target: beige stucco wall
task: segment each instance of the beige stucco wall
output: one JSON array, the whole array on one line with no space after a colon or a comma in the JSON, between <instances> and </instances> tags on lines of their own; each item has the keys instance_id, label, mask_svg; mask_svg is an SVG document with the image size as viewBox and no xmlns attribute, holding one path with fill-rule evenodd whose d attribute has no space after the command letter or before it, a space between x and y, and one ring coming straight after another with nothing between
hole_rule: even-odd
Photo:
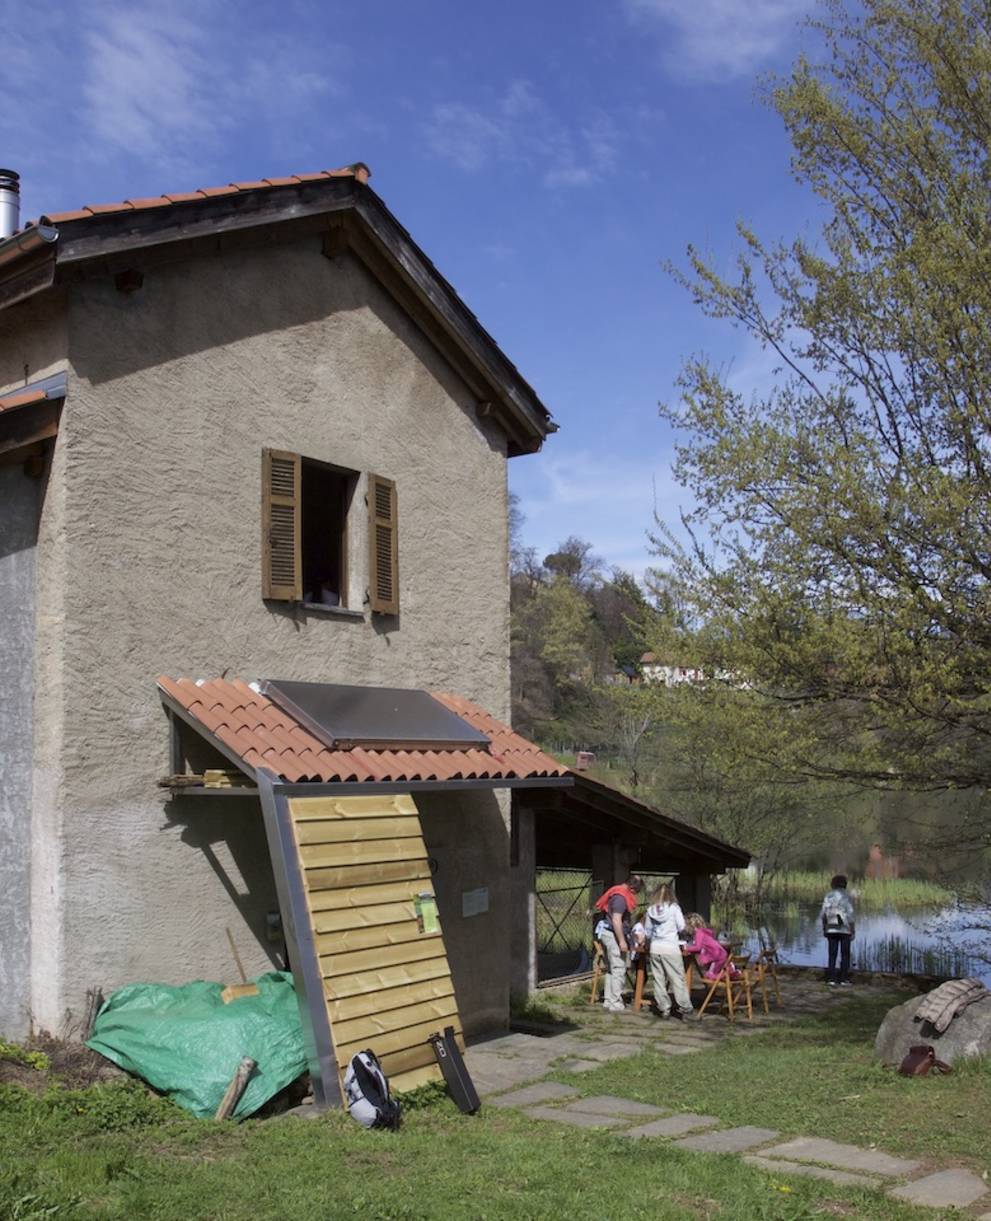
<instances>
[{"instance_id":1,"label":"beige stucco wall","mask_svg":"<svg viewBox=\"0 0 991 1221\"><path fill-rule=\"evenodd\" d=\"M65 297L61 290L52 290L0 311L0 395L13 392L30 383L64 370L67 363L67 351Z\"/></svg>"},{"instance_id":2,"label":"beige stucco wall","mask_svg":"<svg viewBox=\"0 0 991 1221\"><path fill-rule=\"evenodd\" d=\"M61 513L64 500L59 482L61 452L54 453L51 476L28 475L17 463L0 468L0 728L0 1031L22 1036L30 1026L33 1000L31 976L58 935L51 916L58 909L57 868L46 868L60 853L58 792L61 784L61 757L57 742L60 677L53 663L58 654L59 619L59 571L62 558ZM0 312L0 393L10 392L67 367L64 298L54 292ZM46 892L31 886L35 860L46 860L45 876L52 875L52 887Z\"/></svg>"},{"instance_id":3,"label":"beige stucco wall","mask_svg":"<svg viewBox=\"0 0 991 1221\"><path fill-rule=\"evenodd\" d=\"M48 637L42 665L60 673L38 734L54 748L62 736L61 828L49 850L36 853L36 892L62 895L35 958L34 1007L38 1024L54 1027L83 1004L86 990L142 979L231 978L233 971L224 930L231 926L249 971L270 967L263 914L276 903L255 804L230 798L166 805L154 781L168 771L166 722L154 686L155 674L288 678L457 690L507 719L509 699L505 441L497 429L477 420L471 394L393 302L352 257L323 258L318 237L150 270L140 292L123 296L108 279L73 285L68 304L70 380L59 450L64 508L63 596L52 595L61 630ZM398 481L401 609L399 621L347 621L263 603L260 591L260 454L268 445ZM464 980L476 968L485 985L464 984L469 1028L499 1019L508 991L508 845L505 800L485 794L442 809L427 831L461 861L448 877L492 877L493 913L453 929L455 900L444 899L446 930ZM354 589L365 591L367 559L362 485L350 526Z\"/></svg>"}]
</instances>

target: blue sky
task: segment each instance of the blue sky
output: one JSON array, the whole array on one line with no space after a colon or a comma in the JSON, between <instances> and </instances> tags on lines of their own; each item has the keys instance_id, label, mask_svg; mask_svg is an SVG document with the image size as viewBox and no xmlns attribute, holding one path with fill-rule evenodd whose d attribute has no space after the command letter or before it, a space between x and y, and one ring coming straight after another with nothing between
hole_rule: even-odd
<instances>
[{"instance_id":1,"label":"blue sky","mask_svg":"<svg viewBox=\"0 0 991 1221\"><path fill-rule=\"evenodd\" d=\"M790 178L787 143L779 121L755 96L755 77L769 70L784 71L809 36L798 27L812 0L597 0L593 3L504 0L264 4L218 0L73 4L24 20L22 7L0 0L5 20L5 103L0 116L0 162L22 173L25 217L78 205L366 161L377 189L550 407L561 427L539 455L513 460L509 477L526 513L525 540L544 553L569 534L585 536L608 562L641 571L649 562L645 535L655 505L671 521L686 498L670 479L671 435L657 418L657 402L671 397L681 360L702 349L729 363L740 390L767 383L772 362L738 334L704 320L660 267L693 241L729 270L738 218L770 236L795 234L815 216L810 199Z\"/></svg>"}]
</instances>

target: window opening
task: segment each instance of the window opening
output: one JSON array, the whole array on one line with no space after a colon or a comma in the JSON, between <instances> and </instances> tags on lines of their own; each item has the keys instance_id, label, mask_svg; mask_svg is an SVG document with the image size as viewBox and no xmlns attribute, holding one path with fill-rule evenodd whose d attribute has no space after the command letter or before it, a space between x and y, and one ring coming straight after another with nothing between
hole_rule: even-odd
<instances>
[{"instance_id":1,"label":"window opening","mask_svg":"<svg viewBox=\"0 0 991 1221\"><path fill-rule=\"evenodd\" d=\"M304 601L311 604L342 607L347 607L347 517L357 477L352 473L303 459L301 473L302 509L302 584Z\"/></svg>"}]
</instances>

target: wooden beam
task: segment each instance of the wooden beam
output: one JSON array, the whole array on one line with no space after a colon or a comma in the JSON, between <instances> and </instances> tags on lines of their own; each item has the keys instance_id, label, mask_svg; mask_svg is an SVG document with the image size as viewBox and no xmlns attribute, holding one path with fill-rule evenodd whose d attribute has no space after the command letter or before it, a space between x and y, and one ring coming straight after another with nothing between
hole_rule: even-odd
<instances>
[{"instance_id":1,"label":"wooden beam","mask_svg":"<svg viewBox=\"0 0 991 1221\"><path fill-rule=\"evenodd\" d=\"M39 444L54 439L57 434L62 400L45 400L40 402L0 412L0 455L5 456L5 462L23 462Z\"/></svg>"}]
</instances>

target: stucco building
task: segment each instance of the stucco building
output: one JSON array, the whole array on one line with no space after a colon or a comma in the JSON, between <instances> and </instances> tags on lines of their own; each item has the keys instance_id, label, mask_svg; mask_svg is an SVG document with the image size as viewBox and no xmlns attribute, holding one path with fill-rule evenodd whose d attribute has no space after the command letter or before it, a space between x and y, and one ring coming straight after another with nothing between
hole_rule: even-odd
<instances>
[{"instance_id":1,"label":"stucco building","mask_svg":"<svg viewBox=\"0 0 991 1221\"><path fill-rule=\"evenodd\" d=\"M457 692L505 722L509 711L509 600L507 574L507 458L537 449L555 425L536 395L367 183L368 170L350 168L50 215L0 242L0 594L4 624L0 721L0 1030L57 1029L85 1008L87 991L141 979L226 978L233 971L225 931L230 926L249 972L279 964L281 947L271 928L278 903L257 798L172 799L156 783L175 769L157 676L273 678ZM510 981L509 795L491 788L424 793L419 801L436 859L438 902L459 912L444 928L466 1029L506 1022ZM485 888L486 910L461 921L460 895Z\"/></svg>"},{"instance_id":2,"label":"stucco building","mask_svg":"<svg viewBox=\"0 0 991 1221\"><path fill-rule=\"evenodd\" d=\"M507 1024L511 989L524 994L536 981L534 876L541 856L581 859L607 884L631 864L674 850L686 888L735 859L652 828L650 811L607 801L588 784L566 804L549 790L575 787L575 777L510 730L506 461L538 449L555 427L545 406L369 185L366 166L130 201L53 215L0 237L0 932L0 1033L77 1029L90 997L130 981L232 980L229 929L248 973L290 965L320 1044L310 1062L333 1097L334 1020L358 1037L383 990L395 1007L376 1021L389 1073L428 1072L423 1026L452 1014L466 1034ZM293 703L296 682L344 715L335 733ZM421 884L439 909L444 946L431 950L429 906L412 911ZM365 720L354 710L355 687L378 694ZM0 170L0 197L13 184Z\"/></svg>"}]
</instances>

